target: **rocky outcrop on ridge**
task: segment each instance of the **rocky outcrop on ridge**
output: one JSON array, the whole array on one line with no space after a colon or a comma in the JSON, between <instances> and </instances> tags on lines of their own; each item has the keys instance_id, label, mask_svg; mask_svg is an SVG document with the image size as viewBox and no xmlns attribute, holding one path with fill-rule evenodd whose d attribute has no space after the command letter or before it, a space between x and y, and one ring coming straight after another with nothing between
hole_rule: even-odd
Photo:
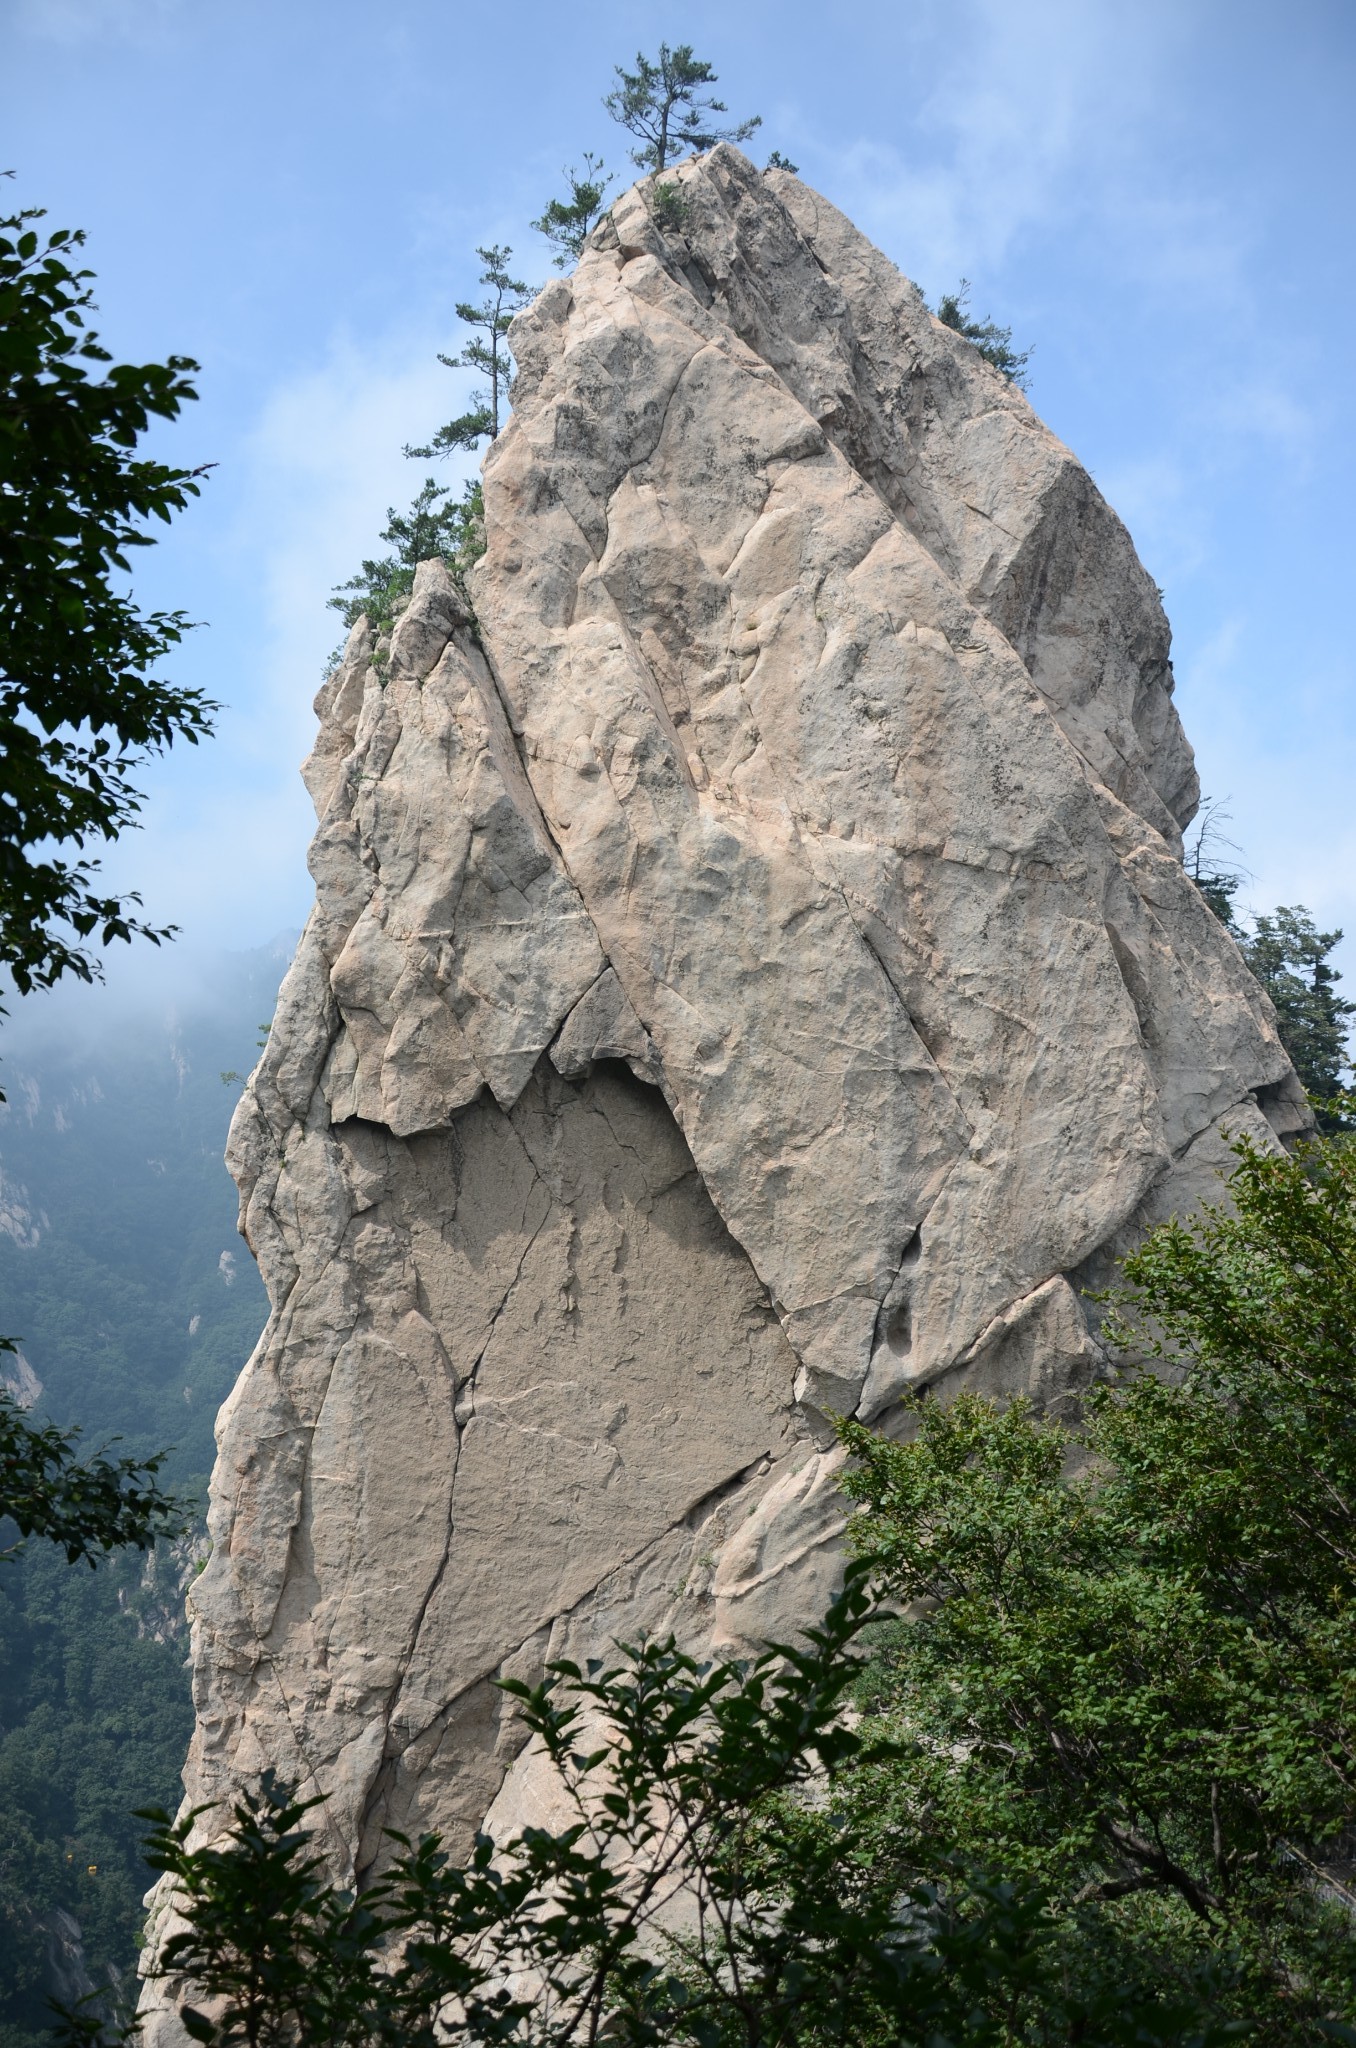
<instances>
[{"instance_id":1,"label":"rocky outcrop on ridge","mask_svg":"<svg viewBox=\"0 0 1356 2048\"><path fill-rule=\"evenodd\" d=\"M210 1563L193 1588L198 1722L186 1778L194 1802L218 1797L269 1764L320 1793L336 1871L370 1870L389 1827L468 1832L531 1810L539 1792L493 1678L657 1627L724 1648L795 1628L827 1597L841 1524L827 1416L889 1418L910 1389L978 1384L1048 1399L1085 1382L1100 1357L1080 1291L1146 1224L1208 1191L1232 1131L1287 1135L1307 1119L1268 1004L1182 869L1180 832L1197 799L1158 596L1117 517L1023 397L928 312L919 293L820 196L724 146L679 168L682 230L659 226L642 183L514 327L515 414L485 463L487 546L467 605L440 563L425 564L388 646L358 626L317 705L315 907L233 1130L231 1161L274 1313L220 1421Z\"/></svg>"}]
</instances>

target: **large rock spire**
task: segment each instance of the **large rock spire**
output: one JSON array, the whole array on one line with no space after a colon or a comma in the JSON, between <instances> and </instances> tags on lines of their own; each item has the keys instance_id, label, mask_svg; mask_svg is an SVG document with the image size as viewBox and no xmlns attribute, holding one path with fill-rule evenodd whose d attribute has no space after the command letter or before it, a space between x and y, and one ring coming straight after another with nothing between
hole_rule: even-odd
<instances>
[{"instance_id":1,"label":"large rock spire","mask_svg":"<svg viewBox=\"0 0 1356 2048\"><path fill-rule=\"evenodd\" d=\"M846 1411L885 1421L909 1389L975 1383L1052 1397L1097 1367L1079 1286L1150 1220L1199 1196L1234 1130L1288 1133L1306 1116L1268 1004L1180 865L1197 780L1172 701L1168 624L1125 530L1067 448L840 214L797 180L722 146L678 169L682 230L659 226L644 182L620 200L578 264L515 322L516 412L485 463L487 550L466 605L439 563L425 564L387 650L359 626L317 704L315 907L232 1134L244 1226L274 1303L268 1330L220 1419L210 1564L193 1591L198 1723L186 1779L192 1800L218 1797L269 1764L320 1793L336 1870L362 1874L382 1853L383 1828L443 1828L458 1848L489 1811L522 1811L532 1787L494 1676L655 1628L729 1645L812 1618L833 1579L840 1515L826 1417Z\"/></svg>"}]
</instances>

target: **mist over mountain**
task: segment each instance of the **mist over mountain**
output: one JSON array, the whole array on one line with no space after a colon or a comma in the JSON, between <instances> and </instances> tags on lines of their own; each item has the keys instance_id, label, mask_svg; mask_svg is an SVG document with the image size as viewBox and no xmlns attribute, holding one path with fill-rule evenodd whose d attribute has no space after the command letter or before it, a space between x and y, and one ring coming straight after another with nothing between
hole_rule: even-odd
<instances>
[{"instance_id":1,"label":"mist over mountain","mask_svg":"<svg viewBox=\"0 0 1356 2048\"><path fill-rule=\"evenodd\" d=\"M118 962L109 987L64 989L27 1001L10 997L0 1045L0 1330L21 1343L3 1375L34 1413L82 1426L93 1446L116 1434L139 1454L168 1447L168 1478L199 1504L205 1497L216 1411L253 1347L268 1309L255 1264L236 1233L236 1195L222 1160L227 1127L291 953L290 938L243 954L139 954ZM0 1569L0 2042L25 2048L48 2022L47 1996L72 1997L133 1965L148 1873L140 1858L137 1807L178 1804L180 1768L192 1721L182 1593L201 1556L194 1542L115 1558L94 1574L73 1569L50 1545L34 1545Z\"/></svg>"},{"instance_id":2,"label":"mist over mountain","mask_svg":"<svg viewBox=\"0 0 1356 2048\"><path fill-rule=\"evenodd\" d=\"M212 1417L260 1329L267 1308L257 1272L236 1234L236 1198L221 1156L240 1081L252 1064L288 956L283 946L181 964L133 992L85 991L85 1000L14 1006L13 1021L0 1032L0 1081L8 1099L0 1109L0 1300L4 1333L20 1339L23 1358L42 1388L37 1405L56 1420L123 1434L137 1451L170 1444L175 1479L204 1476L212 1461Z\"/></svg>"}]
</instances>

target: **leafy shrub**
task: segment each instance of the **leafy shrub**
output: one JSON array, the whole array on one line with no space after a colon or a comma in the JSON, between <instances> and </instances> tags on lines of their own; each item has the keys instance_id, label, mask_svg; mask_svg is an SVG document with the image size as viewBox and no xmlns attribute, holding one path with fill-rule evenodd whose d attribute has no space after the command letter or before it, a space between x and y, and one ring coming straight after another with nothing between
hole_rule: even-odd
<instances>
[{"instance_id":1,"label":"leafy shrub","mask_svg":"<svg viewBox=\"0 0 1356 2048\"><path fill-rule=\"evenodd\" d=\"M1185 1985L1204 1967L1220 1972L1219 2010L1257 2020L1262 2041L1311 2042L1318 2026L1356 2021L1356 1896L1351 1887L1356 1808L1356 1153L1322 1142L1276 1157L1240 1141L1227 1206L1158 1229L1124 1263L1127 1281L1103 1334L1148 1359L1092 1394L1084 1427L1073 1433L1015 1403L1004 1412L977 1396L920 1406L913 1440L895 1444L848 1423L855 1545L913 1620L890 1629L871 1672L867 1703L914 1757L908 1770L885 1769L873 1789L882 1850L895 1840L915 1857L988 1858L1013 1881L1042 1887L1064 1919L1068 1957Z\"/></svg>"},{"instance_id":2,"label":"leafy shrub","mask_svg":"<svg viewBox=\"0 0 1356 2048\"><path fill-rule=\"evenodd\" d=\"M1159 1986L1086 1985L1071 1995L1041 1901L954 1871L943 1888L871 1863L842 1799L863 1749L841 1708L860 1661L852 1645L870 1609L861 1569L855 1569L820 1628L746 1666L697 1664L670 1640L624 1651L611 1669L555 1663L541 1685L510 1684L527 1729L556 1767L575 1816L559 1833L532 1827L502 1846L482 1836L464 1868L451 1864L436 1837L406 1843L387 1873L356 1896L332 1887L305 1824L309 1805L272 1780L237 1803L223 1841L194 1847L195 1819L158 1816L150 1860L173 1876L182 1923L157 1963L190 2035L208 2048L332 2048L413 2041L560 2047L603 2038L645 2048L855 2044L1036 2041L1182 2042L1199 2006L1164 2000ZM1205 2023L1192 2038L1223 2039Z\"/></svg>"}]
</instances>

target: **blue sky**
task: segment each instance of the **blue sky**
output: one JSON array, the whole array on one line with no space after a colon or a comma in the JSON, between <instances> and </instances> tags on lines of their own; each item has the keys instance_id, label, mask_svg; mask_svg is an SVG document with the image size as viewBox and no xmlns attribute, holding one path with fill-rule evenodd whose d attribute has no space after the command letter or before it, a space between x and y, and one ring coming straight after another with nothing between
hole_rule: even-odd
<instances>
[{"instance_id":1,"label":"blue sky","mask_svg":"<svg viewBox=\"0 0 1356 2048\"><path fill-rule=\"evenodd\" d=\"M311 894L303 855L313 822L296 771L312 730L311 700L337 627L324 599L375 545L387 505L407 503L423 472L398 452L460 408L465 385L435 361L456 340L453 304L475 288L477 242L512 243L520 275L544 280L550 253L527 224L588 147L623 168L624 141L599 104L614 64L663 39L690 42L716 65L732 114L763 113L756 150L782 149L932 297L969 276L975 304L1033 347L1031 398L1127 521L1173 619L1180 705L1208 793L1228 800L1255 907L1299 901L1352 935L1341 950L1356 984L1356 666L1350 618L1356 241L1351 127L1356 98L1356 10L1349 1L917 0L906 6L765 4L471 6L423 0L4 0L0 10L0 160L19 174L5 192L88 231L104 340L124 358L187 352L201 361L201 402L163 443L176 460L218 463L203 497L138 570L143 595L204 619L179 668L226 704L217 740L150 771L145 827L112 853L106 871L200 948L251 946L303 921ZM143 949L114 963L124 990L150 969Z\"/></svg>"}]
</instances>

